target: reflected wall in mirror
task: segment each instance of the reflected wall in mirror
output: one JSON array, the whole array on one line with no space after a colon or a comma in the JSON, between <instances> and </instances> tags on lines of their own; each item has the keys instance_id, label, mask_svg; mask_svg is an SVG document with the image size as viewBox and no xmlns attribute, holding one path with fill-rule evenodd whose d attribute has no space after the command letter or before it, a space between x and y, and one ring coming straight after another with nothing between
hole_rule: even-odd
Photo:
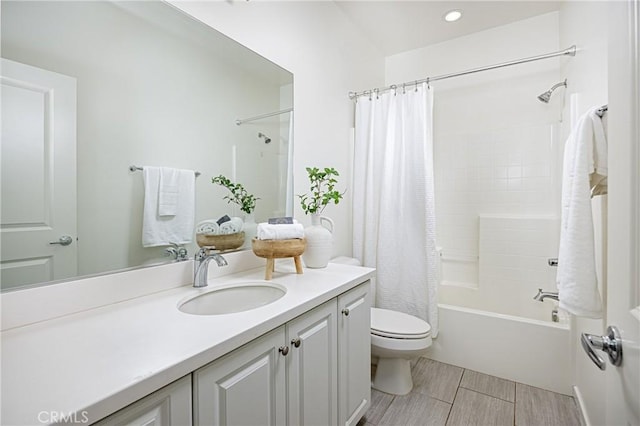
<instances>
[{"instance_id":1,"label":"reflected wall in mirror","mask_svg":"<svg viewBox=\"0 0 640 426\"><path fill-rule=\"evenodd\" d=\"M201 172L196 181L196 223L205 219L216 219L224 215L240 216L241 211L223 200L227 190L211 183L211 178L222 174L241 184L259 198L255 212L256 222L291 213L290 154L292 148L291 113L284 113L236 124L237 120L293 108L293 75L168 4L157 1L111 2L3 1L1 5L2 57L2 289L102 273L172 260L164 254L166 247L143 248L141 241L144 192L142 172L129 172L130 165L171 167ZM61 242L64 235L71 236L71 244L49 244ZM193 242L187 246L191 257L197 246Z\"/></svg>"}]
</instances>

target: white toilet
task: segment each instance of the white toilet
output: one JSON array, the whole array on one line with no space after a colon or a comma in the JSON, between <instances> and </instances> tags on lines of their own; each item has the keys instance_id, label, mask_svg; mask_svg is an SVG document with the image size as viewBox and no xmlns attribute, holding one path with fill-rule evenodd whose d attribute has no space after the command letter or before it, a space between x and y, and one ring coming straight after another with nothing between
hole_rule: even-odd
<instances>
[{"instance_id":1,"label":"white toilet","mask_svg":"<svg viewBox=\"0 0 640 426\"><path fill-rule=\"evenodd\" d=\"M378 363L372 386L375 389L389 394L404 395L410 392L413 386L410 363L412 359L424 355L432 343L431 328L427 322L414 316L391 310L371 307L371 355L378 357ZM345 257L339 257L332 260L333 263L361 265L357 259Z\"/></svg>"},{"instance_id":2,"label":"white toilet","mask_svg":"<svg viewBox=\"0 0 640 426\"><path fill-rule=\"evenodd\" d=\"M413 386L410 363L412 359L424 355L432 343L430 325L421 319L401 312L377 308L371 308L371 354L378 357L378 363L372 386L373 388L386 393L404 395L410 392Z\"/></svg>"}]
</instances>

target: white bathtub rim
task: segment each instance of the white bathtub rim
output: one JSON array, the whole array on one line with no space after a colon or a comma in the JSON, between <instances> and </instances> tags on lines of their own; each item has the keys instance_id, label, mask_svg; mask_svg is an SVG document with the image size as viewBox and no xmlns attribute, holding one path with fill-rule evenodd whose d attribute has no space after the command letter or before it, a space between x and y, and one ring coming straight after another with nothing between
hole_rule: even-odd
<instances>
[{"instance_id":1,"label":"white bathtub rim","mask_svg":"<svg viewBox=\"0 0 640 426\"><path fill-rule=\"evenodd\" d=\"M549 321L545 321L523 317L515 316L476 309L447 304L442 304L438 303L438 309L447 309L472 314L490 316L506 320L537 325L565 330L570 330L570 323L556 323Z\"/></svg>"}]
</instances>

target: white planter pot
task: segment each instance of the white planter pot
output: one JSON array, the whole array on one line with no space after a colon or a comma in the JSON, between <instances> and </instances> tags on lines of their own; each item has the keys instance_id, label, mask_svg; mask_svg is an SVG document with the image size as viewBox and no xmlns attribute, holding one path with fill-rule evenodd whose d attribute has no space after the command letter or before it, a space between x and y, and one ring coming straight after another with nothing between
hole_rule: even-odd
<instances>
[{"instance_id":1,"label":"white planter pot","mask_svg":"<svg viewBox=\"0 0 640 426\"><path fill-rule=\"evenodd\" d=\"M305 235L307 246L302 257L306 267L311 268L322 268L326 267L331 257L333 241L333 236L332 236L334 224L330 218L322 216L318 214L311 215L312 225L305 228Z\"/></svg>"},{"instance_id":2,"label":"white planter pot","mask_svg":"<svg viewBox=\"0 0 640 426\"><path fill-rule=\"evenodd\" d=\"M245 233L245 241L242 248L247 249L252 249L252 238L256 237L257 231L257 225L255 221L253 213L251 214L245 214L244 221L243 229Z\"/></svg>"}]
</instances>

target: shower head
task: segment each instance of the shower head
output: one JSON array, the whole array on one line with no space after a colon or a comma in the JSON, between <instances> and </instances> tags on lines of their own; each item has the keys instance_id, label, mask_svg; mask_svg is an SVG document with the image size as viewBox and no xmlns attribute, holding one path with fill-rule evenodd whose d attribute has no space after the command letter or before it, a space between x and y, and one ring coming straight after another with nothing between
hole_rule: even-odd
<instances>
[{"instance_id":1,"label":"shower head","mask_svg":"<svg viewBox=\"0 0 640 426\"><path fill-rule=\"evenodd\" d=\"M266 135L260 132L259 134L258 132L258 137L264 139L264 143L267 144L269 144L271 142L271 138L270 138Z\"/></svg>"},{"instance_id":2,"label":"shower head","mask_svg":"<svg viewBox=\"0 0 640 426\"><path fill-rule=\"evenodd\" d=\"M553 86L547 91L543 93L537 97L541 102L548 103L554 90L562 86L567 87L567 81L566 79L562 82L558 83Z\"/></svg>"}]
</instances>

